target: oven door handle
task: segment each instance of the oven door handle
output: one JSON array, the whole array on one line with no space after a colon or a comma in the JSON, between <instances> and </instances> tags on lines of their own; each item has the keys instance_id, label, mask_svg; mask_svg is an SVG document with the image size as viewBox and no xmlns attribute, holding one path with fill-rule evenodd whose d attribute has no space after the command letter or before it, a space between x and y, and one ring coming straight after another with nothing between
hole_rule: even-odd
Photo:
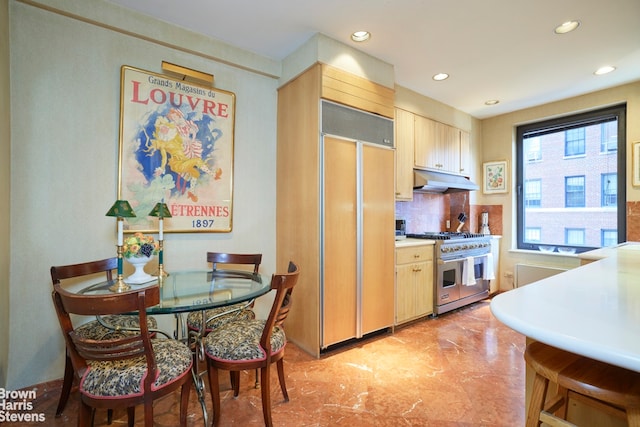
<instances>
[{"instance_id":1,"label":"oven door handle","mask_svg":"<svg viewBox=\"0 0 640 427\"><path fill-rule=\"evenodd\" d=\"M437 263L441 265L444 265L457 262L462 262L466 260L466 256L461 258L457 258L448 260L438 259ZM481 255L476 255L471 257L475 260L474 261L479 258L483 258L487 256L487 254L479 254Z\"/></svg>"},{"instance_id":2,"label":"oven door handle","mask_svg":"<svg viewBox=\"0 0 640 427\"><path fill-rule=\"evenodd\" d=\"M456 262L460 262L462 259L456 259L448 260L438 259L438 264L442 264L443 265L452 263Z\"/></svg>"}]
</instances>

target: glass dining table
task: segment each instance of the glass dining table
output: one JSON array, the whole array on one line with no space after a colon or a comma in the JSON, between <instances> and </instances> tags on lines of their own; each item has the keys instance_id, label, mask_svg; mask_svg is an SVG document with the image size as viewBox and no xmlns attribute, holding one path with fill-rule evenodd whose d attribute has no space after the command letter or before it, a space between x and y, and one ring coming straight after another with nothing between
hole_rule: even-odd
<instances>
[{"instance_id":1,"label":"glass dining table","mask_svg":"<svg viewBox=\"0 0 640 427\"><path fill-rule=\"evenodd\" d=\"M146 313L151 315L172 314L176 316L176 328L173 334L174 338L184 340L194 350L194 362L192 371L195 386L204 416L205 426L209 423L204 399L205 387L199 370L198 361L204 360L202 341L205 332L203 328L199 331L188 331L183 313L200 312L202 317L201 326L206 324L206 311L214 308L232 306L243 302L247 307L257 298L269 292L271 277L263 274L258 274L248 271L226 270L190 270L173 272L160 280L156 278L143 284L128 284L133 289L139 289L156 284L160 286L160 304L148 308ZM80 293L93 294L112 293L109 288L113 286L115 279L91 285L80 290ZM98 317L98 319L105 327L111 326ZM165 335L170 335L162 331L158 331ZM238 309L234 308L230 313Z\"/></svg>"}]
</instances>

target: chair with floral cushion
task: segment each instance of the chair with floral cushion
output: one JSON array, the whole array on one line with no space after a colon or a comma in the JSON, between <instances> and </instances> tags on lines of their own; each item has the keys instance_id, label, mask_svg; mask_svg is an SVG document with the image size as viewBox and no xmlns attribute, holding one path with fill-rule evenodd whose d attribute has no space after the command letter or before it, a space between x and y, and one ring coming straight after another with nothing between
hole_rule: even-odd
<instances>
[{"instance_id":1,"label":"chair with floral cushion","mask_svg":"<svg viewBox=\"0 0 640 427\"><path fill-rule=\"evenodd\" d=\"M133 425L135 405L144 405L145 426L153 427L153 401L181 388L180 411L180 426L186 426L189 393L193 380L191 370L193 362L191 350L185 344L173 339L152 339L147 324L146 309L160 303L159 285L118 293L96 294L80 294L67 291L58 284L54 284L53 301L74 371L80 379L79 384L81 403L78 415L78 426L91 426L94 408L118 409L126 407L129 417L129 425ZM136 312L141 333L133 334L119 334L100 340L89 339L73 326L71 315L98 316L115 315Z\"/></svg>"},{"instance_id":2,"label":"chair with floral cushion","mask_svg":"<svg viewBox=\"0 0 640 427\"><path fill-rule=\"evenodd\" d=\"M253 305L253 301L247 303L243 303L207 310L205 311L204 315L206 319L206 328L203 330L205 335L214 329L230 321L237 320L244 320L256 318L252 309ZM212 272L220 271L219 264L239 266L251 265L253 273L257 274L261 263L262 254L239 254L227 253L207 252L207 262L212 263ZM201 331L202 323L202 312L195 311L190 313L187 317L187 327L192 331Z\"/></svg>"},{"instance_id":3,"label":"chair with floral cushion","mask_svg":"<svg viewBox=\"0 0 640 427\"><path fill-rule=\"evenodd\" d=\"M255 319L255 314L252 309L254 304L253 300L251 301L207 310L203 312L199 311L190 312L187 316L187 327L192 335L200 336L190 341L200 342L200 339L213 330L231 321ZM251 271L257 275L262 259L262 254L246 254L207 252L207 262L212 264L212 272L220 271L221 263L226 267L230 267L243 269L247 266L251 266ZM255 388L259 387L258 373L256 370L255 383ZM206 328L202 329L202 322L203 316L206 320ZM200 352L199 357L205 357Z\"/></svg>"},{"instance_id":4,"label":"chair with floral cushion","mask_svg":"<svg viewBox=\"0 0 640 427\"><path fill-rule=\"evenodd\" d=\"M113 280L113 270L117 269L117 257L70 265L56 266L51 267L51 276L53 284L61 284L61 281L84 281L95 275L104 275L108 281ZM120 334L139 334L138 316L126 315L110 315L86 323L78 327L76 331L88 339L99 340L112 337L116 331ZM66 405L73 385L74 375L72 364L67 352L65 359L65 367L62 390L56 412L56 418L61 415ZM149 315L147 319L149 330L157 330L157 320ZM111 412L109 412L108 419L110 425L111 417Z\"/></svg>"},{"instance_id":5,"label":"chair with floral cushion","mask_svg":"<svg viewBox=\"0 0 640 427\"><path fill-rule=\"evenodd\" d=\"M290 262L287 274L273 274L271 281L271 289L277 291L267 320L254 319L230 322L210 332L204 339L204 343L210 387L213 405L213 425L218 424L220 417L220 389L218 375L218 370L229 370L232 375L231 384L236 398L239 393L239 371L251 369L261 369L261 395L264 421L266 426L272 426L270 391L270 365L276 363L280 386L285 402L289 400L286 388L283 361L286 338L282 324L285 320L291 307L293 289L298 279L299 269L294 263Z\"/></svg>"}]
</instances>

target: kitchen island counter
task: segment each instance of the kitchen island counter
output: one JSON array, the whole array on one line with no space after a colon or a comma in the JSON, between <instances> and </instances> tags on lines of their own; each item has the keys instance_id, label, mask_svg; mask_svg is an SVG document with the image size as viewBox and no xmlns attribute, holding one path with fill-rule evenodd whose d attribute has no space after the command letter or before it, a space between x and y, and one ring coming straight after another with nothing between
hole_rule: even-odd
<instances>
[{"instance_id":1,"label":"kitchen island counter","mask_svg":"<svg viewBox=\"0 0 640 427\"><path fill-rule=\"evenodd\" d=\"M629 242L614 248L603 250L595 257L600 259L591 263L501 294L492 299L491 309L496 318L506 325L528 337L555 347L621 367L640 372L640 294L640 242Z\"/></svg>"}]
</instances>

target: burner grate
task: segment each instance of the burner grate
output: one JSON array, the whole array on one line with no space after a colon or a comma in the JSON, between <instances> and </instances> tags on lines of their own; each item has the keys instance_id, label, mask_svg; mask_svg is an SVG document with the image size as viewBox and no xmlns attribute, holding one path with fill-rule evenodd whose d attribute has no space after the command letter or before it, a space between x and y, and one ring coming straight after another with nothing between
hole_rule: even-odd
<instances>
[{"instance_id":1,"label":"burner grate","mask_svg":"<svg viewBox=\"0 0 640 427\"><path fill-rule=\"evenodd\" d=\"M465 232L426 232L419 234L408 234L405 236L412 238L424 239L437 240L451 240L482 237L486 237L482 234Z\"/></svg>"}]
</instances>

